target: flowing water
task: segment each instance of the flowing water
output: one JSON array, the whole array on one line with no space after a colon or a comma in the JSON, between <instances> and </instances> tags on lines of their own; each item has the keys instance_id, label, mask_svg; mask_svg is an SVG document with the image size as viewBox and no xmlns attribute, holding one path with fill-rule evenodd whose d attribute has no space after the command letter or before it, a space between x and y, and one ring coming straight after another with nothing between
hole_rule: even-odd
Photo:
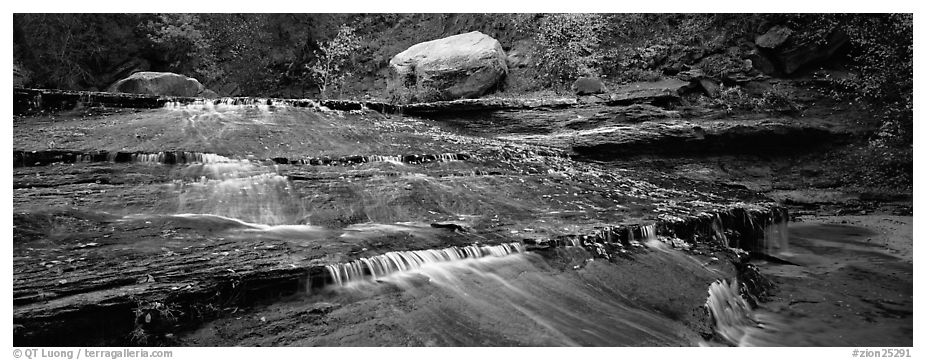
<instances>
[{"instance_id":1,"label":"flowing water","mask_svg":"<svg viewBox=\"0 0 926 360\"><path fill-rule=\"evenodd\" d=\"M174 185L174 189L179 195L179 213L200 213L224 216L248 222L269 225L278 225L300 223L307 214L299 201L291 182L286 177L270 172L262 172L249 164L204 164L198 171L205 171L211 175L202 175L198 181L180 181Z\"/></svg>"},{"instance_id":2,"label":"flowing water","mask_svg":"<svg viewBox=\"0 0 926 360\"><path fill-rule=\"evenodd\" d=\"M324 289L312 289L315 300L350 296L405 309L401 319L384 320L421 335L427 345L561 345L565 346L698 345L702 336L691 329L683 309L672 304L674 291L700 291L707 300L705 306L714 322L714 329L729 345L762 345L761 328L773 322L751 308L739 294L738 285L723 279L723 273L702 260L670 248L658 238L655 223L628 232L629 244L644 245L652 251L644 260L662 264L659 270L624 267L592 257L593 251L607 257L600 245L571 238L568 248L558 250L564 256L581 259L564 270L551 264L551 259L525 250L521 243L461 246L405 251L391 251L325 267L329 281ZM165 216L227 229L231 236L294 239L303 241L336 238L347 239L374 231L423 231L419 227L397 224L362 224L338 230L311 225L307 220L313 209L306 208L292 182L273 166L213 154L191 153L133 154L132 162L152 164L178 163L180 179L168 185L177 198L175 211ZM288 105L264 99L248 100L227 99L186 104L169 103L167 109L189 113L190 126L196 126L199 118L228 116L229 112L255 111L265 115ZM763 243L768 253L788 252L787 223L767 226ZM364 159L374 162L408 163L402 156L373 156ZM367 316L355 301L344 306L350 317ZM456 154L439 154L434 160L445 162L460 160ZM686 276L685 289L672 289L670 283ZM726 236L720 219L712 225L717 236ZM394 297L383 296L390 289L399 290ZM126 220L146 218L135 214ZM646 290L632 288L639 286L654 287Z\"/></svg>"},{"instance_id":3,"label":"flowing water","mask_svg":"<svg viewBox=\"0 0 926 360\"><path fill-rule=\"evenodd\" d=\"M737 282L728 282L724 280L720 280L711 284L708 291L709 295L705 305L709 310L713 320L716 333L728 344L736 346L789 346L777 332L786 331L781 316L765 311L755 311L741 295L740 286Z\"/></svg>"},{"instance_id":4,"label":"flowing water","mask_svg":"<svg viewBox=\"0 0 926 360\"><path fill-rule=\"evenodd\" d=\"M534 254L517 254L503 257L491 257L429 264L412 271L398 272L379 281L395 285L417 302L430 298L440 299L417 310L412 326L418 326L429 333L427 337L439 345L471 345L475 344L496 345L511 342L516 344L566 346L690 345L692 335L682 326L663 315L634 306L631 300L615 295L604 281L595 278L611 271L606 264L586 269L583 274L560 273L549 268L542 256Z\"/></svg>"},{"instance_id":5,"label":"flowing water","mask_svg":"<svg viewBox=\"0 0 926 360\"><path fill-rule=\"evenodd\" d=\"M493 246L478 246L474 245L462 247L455 247L438 250L428 250L389 252L369 258L363 258L344 264L330 265L326 267L336 286L342 286L360 281L376 280L396 273L420 270L423 266L432 266L436 264L448 262L459 262L464 260L477 259L488 256L501 257L523 252L520 242Z\"/></svg>"},{"instance_id":6,"label":"flowing water","mask_svg":"<svg viewBox=\"0 0 926 360\"><path fill-rule=\"evenodd\" d=\"M408 261L416 265L381 276L379 265L362 260L329 270L353 281L332 285L303 299L276 304L253 315L264 318L267 322L255 325L249 317L219 321L185 338L217 342L209 329L218 328L236 332L234 343L241 345L344 346L696 346L701 336L671 314L672 304L656 310L648 302L672 301L662 297L674 297L673 293L689 289L673 289L657 294L644 294L650 289L636 289L627 283L627 278L677 276L676 271L628 270L607 261L590 259L587 251L577 247L561 248L562 255L585 259L580 269L562 269L551 263L549 258L532 252L519 252L514 246L460 248L392 254L376 260L390 265ZM300 317L331 306L336 307L321 320L299 321ZM704 279L704 274L694 270L685 275L686 279ZM668 261L660 252L645 260ZM368 267L378 273L361 275ZM354 264L364 270L352 270ZM696 292L707 295L703 288Z\"/></svg>"}]
</instances>

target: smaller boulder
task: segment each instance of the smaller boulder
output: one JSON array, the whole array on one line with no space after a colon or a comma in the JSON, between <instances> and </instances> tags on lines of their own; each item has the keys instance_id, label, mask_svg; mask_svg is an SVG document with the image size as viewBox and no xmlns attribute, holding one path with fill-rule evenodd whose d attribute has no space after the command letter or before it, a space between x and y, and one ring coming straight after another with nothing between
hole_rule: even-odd
<instances>
[{"instance_id":1,"label":"smaller boulder","mask_svg":"<svg viewBox=\"0 0 926 360\"><path fill-rule=\"evenodd\" d=\"M756 46L763 48L770 49L776 48L787 41L790 36L793 32L792 30L786 27L776 25L763 34L757 37L755 42Z\"/></svg>"},{"instance_id":2,"label":"smaller boulder","mask_svg":"<svg viewBox=\"0 0 926 360\"><path fill-rule=\"evenodd\" d=\"M583 95L590 95L606 93L608 91L605 85L600 79L591 77L582 77L573 82L572 89L576 95L582 96Z\"/></svg>"},{"instance_id":3,"label":"smaller boulder","mask_svg":"<svg viewBox=\"0 0 926 360\"><path fill-rule=\"evenodd\" d=\"M143 94L166 96L196 97L205 90L204 86L194 78L190 78L183 75L166 72L137 72L124 79L117 81L107 90L110 92Z\"/></svg>"}]
</instances>

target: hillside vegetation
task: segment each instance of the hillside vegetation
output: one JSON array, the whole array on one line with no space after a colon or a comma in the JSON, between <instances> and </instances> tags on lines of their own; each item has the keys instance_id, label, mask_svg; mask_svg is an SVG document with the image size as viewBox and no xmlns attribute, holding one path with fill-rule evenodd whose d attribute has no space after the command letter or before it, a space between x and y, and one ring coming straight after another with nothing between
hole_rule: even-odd
<instances>
[{"instance_id":1,"label":"hillside vegetation","mask_svg":"<svg viewBox=\"0 0 926 360\"><path fill-rule=\"evenodd\" d=\"M882 137L907 143L912 141L912 14L386 14L14 14L14 86L84 90L105 90L110 84L136 71L170 71L194 77L222 96L318 97L324 88L326 97L391 99L386 86L389 59L416 43L476 30L498 39L509 56L509 74L499 94L510 98L566 91L578 76L599 76L610 86L636 81L653 81L695 69L725 85L738 85L756 75L788 78L815 76L829 79L835 96L870 105L883 117ZM316 68L341 29L351 29L350 51L334 82L322 84ZM786 29L783 58L802 61L782 64L757 46L758 38L774 29ZM818 49L833 50L820 57Z\"/></svg>"}]
</instances>

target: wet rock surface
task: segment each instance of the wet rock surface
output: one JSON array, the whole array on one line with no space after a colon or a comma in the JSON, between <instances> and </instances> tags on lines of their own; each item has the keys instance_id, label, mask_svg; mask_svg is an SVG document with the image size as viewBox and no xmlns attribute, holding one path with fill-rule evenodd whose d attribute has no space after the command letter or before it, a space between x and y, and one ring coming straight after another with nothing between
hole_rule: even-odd
<instances>
[{"instance_id":1,"label":"wet rock surface","mask_svg":"<svg viewBox=\"0 0 926 360\"><path fill-rule=\"evenodd\" d=\"M14 117L14 154L23 166L14 168L14 341L18 344L157 344L214 345L237 342L258 345L694 345L711 334L709 316L702 307L707 286L715 279L734 277L743 258L729 248L763 252L766 226L787 220L787 210L771 199L781 188L764 187L760 181L775 163L764 159L741 171L715 170L702 158L646 158L681 141L707 144L675 150L738 153L722 135L697 136L696 126L706 134L733 134L751 140L739 128L783 139L806 128L838 135L815 137L818 142L853 136L843 115L810 119L735 117L703 111L694 120L692 111L643 105L611 106L557 102L500 100L419 104L421 117L376 112L360 103L344 103L357 109L334 110L326 106L297 106L295 102L188 102L157 109L98 112L87 110ZM551 293L553 303L583 304L591 299L607 299L597 308L563 314L571 319L542 332L518 334L499 322L477 333L478 321L464 317L456 329L426 327L455 313L437 310L451 308L463 314L474 307L444 285L424 285L418 277L380 283L360 292L323 290L332 282L326 267L392 252L511 243L523 243L528 255L498 258L506 265L498 268L472 264L462 269L464 288L500 298L495 314L544 314L551 307L517 308L525 299L497 279L508 279L528 293ZM615 334L605 313L623 313L660 337ZM621 151L604 152L599 162L576 161L594 157L563 134L580 134ZM556 335L580 324L600 329L595 336ZM792 143L768 140L769 152L788 150ZM525 317L500 317L528 327ZM292 301L270 306L265 302L293 296ZM456 106L477 110L447 113ZM472 283L488 273L500 276ZM82 337L61 337L76 330ZM520 279L524 272L540 278Z\"/></svg>"},{"instance_id":2,"label":"wet rock surface","mask_svg":"<svg viewBox=\"0 0 926 360\"><path fill-rule=\"evenodd\" d=\"M771 317L768 322L785 331L766 330L754 333L749 340L753 345L818 346L912 346L913 308L912 217L885 215L863 216L806 216L802 221L791 225L791 251L779 255L789 263L756 262L761 271L777 285L759 311Z\"/></svg>"}]
</instances>

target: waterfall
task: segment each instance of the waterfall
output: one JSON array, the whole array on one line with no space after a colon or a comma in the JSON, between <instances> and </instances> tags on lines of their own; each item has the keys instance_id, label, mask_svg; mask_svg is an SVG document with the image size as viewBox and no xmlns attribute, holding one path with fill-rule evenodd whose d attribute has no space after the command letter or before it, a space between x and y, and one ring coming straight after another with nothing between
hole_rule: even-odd
<instances>
[{"instance_id":1,"label":"waterfall","mask_svg":"<svg viewBox=\"0 0 926 360\"><path fill-rule=\"evenodd\" d=\"M639 238L636 236L634 227L627 227L627 238L628 242L632 244L641 242L645 242L656 238L656 227L654 223L649 225L639 225Z\"/></svg>"},{"instance_id":2,"label":"waterfall","mask_svg":"<svg viewBox=\"0 0 926 360\"><path fill-rule=\"evenodd\" d=\"M640 227L643 239L641 240L647 241L656 239L656 229L655 224L651 224L649 225L644 225Z\"/></svg>"},{"instance_id":3,"label":"waterfall","mask_svg":"<svg viewBox=\"0 0 926 360\"><path fill-rule=\"evenodd\" d=\"M501 257L524 252L520 243L509 243L493 246L481 246L473 245L462 247L453 247L437 250L423 250L390 252L368 258L363 258L346 263L325 266L335 286L343 286L353 282L367 280L375 280L396 273L416 270L429 264L448 262L487 257Z\"/></svg>"},{"instance_id":4,"label":"waterfall","mask_svg":"<svg viewBox=\"0 0 926 360\"><path fill-rule=\"evenodd\" d=\"M732 345L741 345L750 328L756 327L756 322L752 317L752 310L749 305L739 292L739 286L737 282L729 283L725 280L718 280L711 284L708 291L709 295L705 305L708 309L714 321L714 328L717 334Z\"/></svg>"},{"instance_id":5,"label":"waterfall","mask_svg":"<svg viewBox=\"0 0 926 360\"><path fill-rule=\"evenodd\" d=\"M179 164L192 163L215 164L222 163L248 163L247 160L232 159L218 154L194 152L182 151L177 151L163 152L155 153L135 153L131 155L131 161L136 163L151 164L166 164L175 163Z\"/></svg>"},{"instance_id":6,"label":"waterfall","mask_svg":"<svg viewBox=\"0 0 926 360\"><path fill-rule=\"evenodd\" d=\"M441 162L445 162L456 161L460 160L457 153L444 153L443 154L439 154L438 159Z\"/></svg>"},{"instance_id":7,"label":"waterfall","mask_svg":"<svg viewBox=\"0 0 926 360\"><path fill-rule=\"evenodd\" d=\"M767 254L772 255L785 253L789 252L788 222L786 220L766 226L764 230L764 234L762 246L762 251Z\"/></svg>"},{"instance_id":8,"label":"waterfall","mask_svg":"<svg viewBox=\"0 0 926 360\"><path fill-rule=\"evenodd\" d=\"M263 171L249 162L221 162L192 165L185 170L188 176L194 177L199 174L198 180L190 182L178 182L173 185L179 194L179 213L200 213L225 216L251 223L271 225L291 224L301 221L305 211L289 179L274 172Z\"/></svg>"},{"instance_id":9,"label":"waterfall","mask_svg":"<svg viewBox=\"0 0 926 360\"><path fill-rule=\"evenodd\" d=\"M718 213L713 215L713 220L711 224L711 228L713 235L715 239L720 241L724 246L728 247L730 246L729 241L725 233L725 228L721 217Z\"/></svg>"},{"instance_id":10,"label":"waterfall","mask_svg":"<svg viewBox=\"0 0 926 360\"><path fill-rule=\"evenodd\" d=\"M287 101L276 100L263 98L221 98L217 99L203 99L184 102L178 101L169 101L164 104L163 108L169 110L190 110L208 112L249 109L257 109L263 112L267 112L274 108L280 108L289 106Z\"/></svg>"},{"instance_id":11,"label":"waterfall","mask_svg":"<svg viewBox=\"0 0 926 360\"><path fill-rule=\"evenodd\" d=\"M372 162L387 162L397 164L401 164L402 162L402 157L398 155L394 156L389 156L373 155L368 157L369 161Z\"/></svg>"},{"instance_id":12,"label":"waterfall","mask_svg":"<svg viewBox=\"0 0 926 360\"><path fill-rule=\"evenodd\" d=\"M740 285L736 281L729 283L725 280L718 280L711 284L708 291L708 297L705 304L714 322L714 331L727 345L740 346L787 346L787 337L791 334L790 327L780 316L761 309L753 309L740 293ZM701 345L711 345L706 342Z\"/></svg>"}]
</instances>

